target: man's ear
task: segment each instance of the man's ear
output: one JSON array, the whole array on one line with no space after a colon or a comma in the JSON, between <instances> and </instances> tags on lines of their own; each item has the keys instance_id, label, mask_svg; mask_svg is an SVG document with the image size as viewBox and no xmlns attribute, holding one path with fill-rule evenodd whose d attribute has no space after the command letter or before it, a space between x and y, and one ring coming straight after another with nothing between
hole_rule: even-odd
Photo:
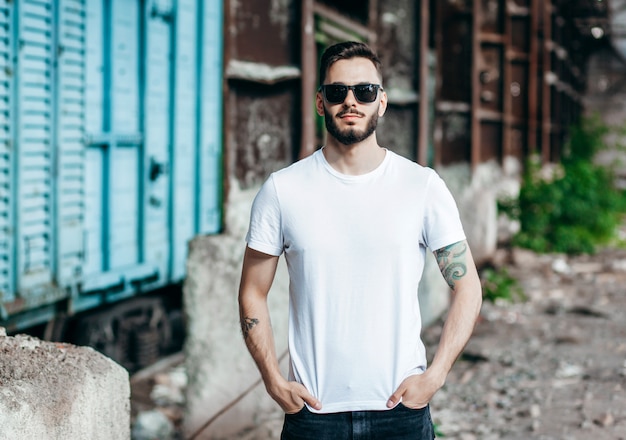
<instances>
[{"instance_id":1,"label":"man's ear","mask_svg":"<svg viewBox=\"0 0 626 440\"><path fill-rule=\"evenodd\" d=\"M388 100L387 95L385 91L380 91L381 95L379 103L378 116L381 117L385 114L387 107L388 104Z\"/></svg>"},{"instance_id":2,"label":"man's ear","mask_svg":"<svg viewBox=\"0 0 626 440\"><path fill-rule=\"evenodd\" d=\"M322 93L318 91L316 94L316 109L319 116L324 116L325 114L323 99Z\"/></svg>"}]
</instances>

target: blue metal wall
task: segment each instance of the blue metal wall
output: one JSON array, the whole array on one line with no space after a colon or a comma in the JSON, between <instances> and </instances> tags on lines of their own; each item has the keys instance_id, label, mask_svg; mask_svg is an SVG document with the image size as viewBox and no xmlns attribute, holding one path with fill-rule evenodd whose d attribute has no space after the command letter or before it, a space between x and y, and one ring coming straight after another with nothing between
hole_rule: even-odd
<instances>
[{"instance_id":1,"label":"blue metal wall","mask_svg":"<svg viewBox=\"0 0 626 440\"><path fill-rule=\"evenodd\" d=\"M10 27L7 0L0 0L0 292L12 292L14 288L13 278L12 251L14 244L12 232L12 226L14 220L11 192L12 184L11 179L12 175L11 146L11 113L10 109L12 74L12 39L9 31Z\"/></svg>"},{"instance_id":2,"label":"blue metal wall","mask_svg":"<svg viewBox=\"0 0 626 440\"><path fill-rule=\"evenodd\" d=\"M70 312L85 310L183 279L188 239L199 233L217 233L221 227L222 113L222 2L215 0L0 0L0 233L0 325L22 327L49 319L58 309L58 301L65 298Z\"/></svg>"}]
</instances>

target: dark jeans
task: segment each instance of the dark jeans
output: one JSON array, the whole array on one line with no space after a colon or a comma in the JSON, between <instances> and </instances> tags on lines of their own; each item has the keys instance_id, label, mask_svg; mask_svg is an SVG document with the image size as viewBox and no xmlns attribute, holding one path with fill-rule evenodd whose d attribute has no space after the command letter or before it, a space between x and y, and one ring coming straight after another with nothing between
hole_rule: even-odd
<instances>
[{"instance_id":1,"label":"dark jeans","mask_svg":"<svg viewBox=\"0 0 626 440\"><path fill-rule=\"evenodd\" d=\"M410 409L399 403L394 409L383 411L361 411L324 414L316 414L311 412L305 407L299 412L295 414L286 414L281 436L281 440L431 440L435 438L433 426L428 406L418 410Z\"/></svg>"}]
</instances>

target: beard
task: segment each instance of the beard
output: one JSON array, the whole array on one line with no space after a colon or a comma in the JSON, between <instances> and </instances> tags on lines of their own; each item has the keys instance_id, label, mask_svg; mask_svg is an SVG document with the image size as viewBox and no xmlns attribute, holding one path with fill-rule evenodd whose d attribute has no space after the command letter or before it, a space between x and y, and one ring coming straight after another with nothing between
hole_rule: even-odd
<instances>
[{"instance_id":1,"label":"beard","mask_svg":"<svg viewBox=\"0 0 626 440\"><path fill-rule=\"evenodd\" d=\"M350 145L361 142L371 136L377 128L378 116L378 112L369 117L366 128L363 130L358 130L352 127L341 130L334 118L349 113L356 113L358 112L347 110L349 111L343 111L334 116L330 116L330 112L326 110L324 117L326 129L330 135L343 145ZM358 114L363 114L359 112Z\"/></svg>"}]
</instances>

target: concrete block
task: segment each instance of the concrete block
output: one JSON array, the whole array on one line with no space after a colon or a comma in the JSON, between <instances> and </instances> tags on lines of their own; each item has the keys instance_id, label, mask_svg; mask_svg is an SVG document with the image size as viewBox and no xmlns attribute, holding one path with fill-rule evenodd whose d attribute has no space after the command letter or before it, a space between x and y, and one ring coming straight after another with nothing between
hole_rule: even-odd
<instances>
[{"instance_id":1,"label":"concrete block","mask_svg":"<svg viewBox=\"0 0 626 440\"><path fill-rule=\"evenodd\" d=\"M183 430L188 437L210 422L199 438L223 438L240 428L254 424L257 413L238 412L235 420L224 414L224 409L231 405L249 391L260 378L257 368L247 350L240 331L237 296L247 228L251 204L259 188L241 191L235 187L231 190L228 204L225 233L217 236L197 236L190 242L187 265L187 277L184 284L184 305L188 328L185 346L185 364L189 381L186 393L186 411ZM288 299L288 278L286 265L282 256L268 300L278 355L287 352ZM258 410L276 405L264 392L258 392L259 399Z\"/></svg>"},{"instance_id":2,"label":"concrete block","mask_svg":"<svg viewBox=\"0 0 626 440\"><path fill-rule=\"evenodd\" d=\"M130 439L130 389L128 373L125 369L93 349L66 344L45 342L24 334L8 338L4 332L0 332L0 440L65 439L116 440Z\"/></svg>"}]
</instances>

